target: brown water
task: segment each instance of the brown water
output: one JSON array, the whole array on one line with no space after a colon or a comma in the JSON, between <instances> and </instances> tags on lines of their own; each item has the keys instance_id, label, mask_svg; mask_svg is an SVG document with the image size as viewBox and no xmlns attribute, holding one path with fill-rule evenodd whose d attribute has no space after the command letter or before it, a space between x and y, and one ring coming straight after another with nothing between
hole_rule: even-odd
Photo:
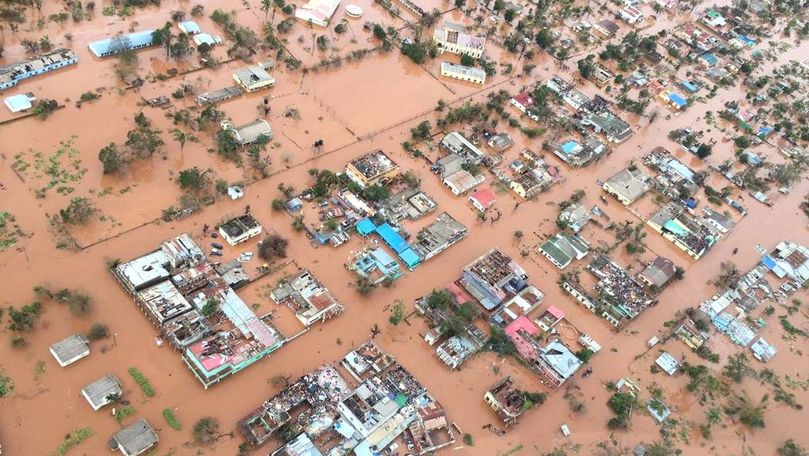
<instances>
[{"instance_id":1,"label":"brown water","mask_svg":"<svg viewBox=\"0 0 809 456\"><path fill-rule=\"evenodd\" d=\"M458 449L457 454L494 455L523 444L522 454L540 454L560 445L581 444L580 454L594 454L594 444L608 439L605 383L626 376L639 380L644 389L658 383L678 417L700 423L705 411L683 389L687 380L649 374L656 350L637 360L648 338L659 333L676 311L691 307L716 292L707 282L736 246L740 251L732 260L744 270L758 259L753 243L771 247L784 238L807 242L806 221L797 206L809 188L805 180L770 208L746 198L749 215L703 259L697 263L650 230L646 239L650 252L666 256L687 269L684 280L673 284L661 295L660 302L619 333L578 305L557 287L558 271L536 253L536 244L555 229L556 205L578 188L587 191L586 204L599 204L597 179L605 179L658 144L678 150L665 136L673 128L704 129L702 114L740 96L726 89L710 100L666 121L662 105L656 123L633 119L641 127L606 160L576 171L561 166L567 181L518 208L510 195L500 194L496 205L504 215L495 225L479 223L464 199L451 196L421 162L411 159L399 145L418 121L435 118L430 111L439 97L449 101L470 95L480 100L488 90L514 90L558 72L551 60L540 56L532 77L513 80L499 75L484 89L436 78L394 52L303 77L280 68L274 72L278 81L273 94L273 177L250 186L243 201L223 200L184 221L148 224L181 196L171 175L189 166L213 167L218 178L240 180L241 170L209 153L210 133L199 133L201 143L187 143L182 151L167 133L162 155L133 165L120 176L103 176L96 158L98 149L111 141L124 142L140 97L167 95L179 86L182 78L148 84L138 92L110 93L78 110L70 104L43 123L32 118L0 128L2 162L0 203L30 236L0 255L0 293L4 305L20 306L34 299L31 288L38 284L85 289L96 298L94 314L84 319L72 317L62 305L50 304L24 350L0 343L0 368L17 381L16 395L1 402L0 440L8 454L37 455L55 450L67 432L86 426L96 433L70 454L103 454L107 437L119 428L107 409L93 413L79 394L80 387L110 372L123 379L126 393L137 413L124 424L143 416L160 430L159 454L235 454L240 438L222 437L212 450L189 447L191 426L201 415L218 417L224 432L233 431L236 421L276 391L268 381L277 374L296 376L337 358L369 336L372 324L384 329L376 339L434 393L462 429L474 435L474 446ZM248 203L264 227L291 239L289 255L316 274L347 307L345 314L306 334L267 359L205 392L182 365L176 352L153 345L154 330L105 268L105 258L127 259L142 254L174 234L186 231L199 235L202 225L242 211ZM521 260L533 283L546 293L545 303L563 307L571 324L594 337L605 348L591 361L593 376L573 381L587 407L580 415L570 411L561 389L502 438L480 428L497 420L482 400L483 391L504 374L512 374L525 389L541 390L540 383L518 364L486 354L473 358L458 372L449 372L418 335L424 326L417 318L393 328L383 307L400 298L412 309L413 300L457 278L462 267L495 245L518 259L521 250L530 250L530 257ZM309 182L308 168L341 169L345 162L373 148L382 148L422 178L422 186L447 212L471 228L467 239L387 288L363 298L349 287L352 276L342 265L360 239L338 249L313 249L303 235L292 230L289 216L269 210L279 182L302 188ZM110 60L99 61L88 54L85 43L128 27L133 19L137 29L161 25L168 10L191 7L187 2L164 2L161 9L140 13L128 22L100 16L73 31L73 46L81 60L78 66L24 82L10 93L33 90L40 97L75 100L83 91L116 86ZM713 441L704 441L694 432L684 454L741 454L745 444L760 454L772 454L781 441L792 437L806 445L804 413L771 403L764 430L749 432L732 425L714 429ZM45 199L37 199L32 192L46 181L33 175L22 182L9 168L14 156L30 147L47 154L72 135L86 171L70 196L50 191ZM73 232L82 246L117 233L124 234L74 254L57 250L45 216L65 206L72 196L101 192L109 186L110 194L92 199L108 218ZM73 332L84 332L96 321L108 324L116 340L95 343L91 357L65 369L57 367L46 347ZM768 366L781 374L806 380L809 369L781 338L777 320L771 317L764 335L780 352ZM238 124L255 118L264 92L226 102L221 108ZM649 417L638 414L629 433L614 433L614 438L628 445L658 439L657 427ZM185 78L207 89L229 85L236 62L215 71L203 70ZM49 24L45 30L5 36L7 61L16 61L24 54L15 39L48 33L53 40L66 31ZM145 401L125 369L134 365L150 379L158 395ZM542 144L507 128L518 142L507 154L506 164L525 146L539 151ZM160 68L161 49L139 52L143 73ZM239 8L239 22L258 28L264 16L257 8ZM271 309L258 290L268 279L242 292L246 301ZM158 128L168 131L173 127L162 110L143 108ZM185 427L179 433L166 426L160 412L171 407ZM604 208L614 221L636 220L627 210L613 202ZM737 350L722 335L713 337L713 348L724 356ZM289 41L296 56L305 51L295 37L310 33L298 23ZM612 242L612 235L590 226L584 235L595 241ZM323 138L329 153L313 158L308 144ZM696 357L677 341L664 347L676 356ZM715 145L716 158L732 155L730 142ZM749 381L741 385L756 399L765 390ZM385 15L378 6L360 2L371 18ZM301 120L279 117L288 106L300 110ZM781 55L782 63L809 50L806 45ZM226 260L256 246L250 244L226 250ZM222 34L208 18L196 18L204 30ZM34 369L38 361L45 361L46 373L35 381ZM622 251L615 256L621 264L640 266ZM567 422L574 435L563 439L558 427ZM209 14L217 4L233 8L234 2L206 2ZM809 393L795 390L798 402L809 403ZM527 233L519 245L512 239L515 229ZM367 34L355 22L359 45ZM701 167L682 152L674 152L692 166ZM582 89L593 95L600 90L588 83ZM437 75L437 61L425 66ZM671 25L668 18L655 27ZM490 45L493 56L502 53Z\"/></svg>"}]
</instances>

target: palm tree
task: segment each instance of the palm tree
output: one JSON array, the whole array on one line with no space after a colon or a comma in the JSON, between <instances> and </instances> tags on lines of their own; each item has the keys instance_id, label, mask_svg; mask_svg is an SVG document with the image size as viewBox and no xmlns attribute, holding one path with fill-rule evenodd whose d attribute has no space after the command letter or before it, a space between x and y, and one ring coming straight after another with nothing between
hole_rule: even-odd
<instances>
[{"instance_id":1,"label":"palm tree","mask_svg":"<svg viewBox=\"0 0 809 456\"><path fill-rule=\"evenodd\" d=\"M311 19L307 20L309 26L312 37L312 44L310 54L313 55L316 44L315 42L316 38L316 34L313 27L313 23Z\"/></svg>"},{"instance_id":2,"label":"palm tree","mask_svg":"<svg viewBox=\"0 0 809 456\"><path fill-rule=\"evenodd\" d=\"M180 144L181 151L182 151L187 140L187 136L186 135L183 131L178 129L174 129L172 132L175 140Z\"/></svg>"},{"instance_id":3,"label":"palm tree","mask_svg":"<svg viewBox=\"0 0 809 456\"><path fill-rule=\"evenodd\" d=\"M377 324L374 324L371 329L371 335L372 339L374 338L381 333L381 330Z\"/></svg>"},{"instance_id":4,"label":"palm tree","mask_svg":"<svg viewBox=\"0 0 809 456\"><path fill-rule=\"evenodd\" d=\"M261 0L260 10L265 13L265 22L267 22L268 16L271 9L274 11L275 7L273 0Z\"/></svg>"},{"instance_id":5,"label":"palm tree","mask_svg":"<svg viewBox=\"0 0 809 456\"><path fill-rule=\"evenodd\" d=\"M341 24L342 24L348 27L352 34L352 40L356 40L356 36L354 31L349 22L348 19L344 18L341 20Z\"/></svg>"}]
</instances>

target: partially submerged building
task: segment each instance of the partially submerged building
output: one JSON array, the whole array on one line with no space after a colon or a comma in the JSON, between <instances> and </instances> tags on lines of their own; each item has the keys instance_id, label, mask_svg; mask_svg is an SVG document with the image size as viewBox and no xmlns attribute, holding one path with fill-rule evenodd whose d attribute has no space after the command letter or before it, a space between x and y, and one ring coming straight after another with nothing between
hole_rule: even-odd
<instances>
[{"instance_id":1,"label":"partially submerged building","mask_svg":"<svg viewBox=\"0 0 809 456\"><path fill-rule=\"evenodd\" d=\"M394 162L390 157L381 150L377 150L367 153L349 162L346 166L345 171L348 178L364 189L378 184L382 186L400 174L400 170L399 165Z\"/></svg>"},{"instance_id":2,"label":"partially submerged building","mask_svg":"<svg viewBox=\"0 0 809 456\"><path fill-rule=\"evenodd\" d=\"M439 359L447 365L451 369L457 369L467 360L482 349L488 340L487 335L473 324L468 324L457 333L451 336L437 347L435 352Z\"/></svg>"},{"instance_id":3,"label":"partially submerged building","mask_svg":"<svg viewBox=\"0 0 809 456\"><path fill-rule=\"evenodd\" d=\"M234 138L242 148L247 145L262 141L269 141L272 137L272 130L269 123L263 119L257 119L240 126L235 126L227 122L223 122L222 127L225 130L229 130L233 132Z\"/></svg>"},{"instance_id":4,"label":"partially submerged building","mask_svg":"<svg viewBox=\"0 0 809 456\"><path fill-rule=\"evenodd\" d=\"M242 68L233 73L233 79L245 92L252 92L271 87L275 84L275 78L267 72L263 66L259 65L252 65Z\"/></svg>"},{"instance_id":5,"label":"partially submerged building","mask_svg":"<svg viewBox=\"0 0 809 456\"><path fill-rule=\"evenodd\" d=\"M437 27L433 36L433 40L437 45L439 52L448 52L458 54L464 54L474 58L479 58L483 55L485 44L485 38L469 34L464 26L460 24L449 22L445 22L442 27Z\"/></svg>"},{"instance_id":6,"label":"partially submerged building","mask_svg":"<svg viewBox=\"0 0 809 456\"><path fill-rule=\"evenodd\" d=\"M450 153L437 161L434 168L441 179L443 184L447 186L453 194L457 196L465 194L473 189L485 181L485 176L481 173L473 174L465 168L469 168L469 163L460 155L454 153Z\"/></svg>"},{"instance_id":7,"label":"partially submerged building","mask_svg":"<svg viewBox=\"0 0 809 456\"><path fill-rule=\"evenodd\" d=\"M706 218L697 216L688 210L684 205L672 202L663 207L650 218L646 224L672 242L679 248L694 258L699 259L717 242L725 235L715 228Z\"/></svg>"},{"instance_id":8,"label":"partially submerged building","mask_svg":"<svg viewBox=\"0 0 809 456\"><path fill-rule=\"evenodd\" d=\"M618 201L627 206L635 201L653 187L652 178L646 174L639 168L634 165L621 170L606 180L602 186L603 190L615 197Z\"/></svg>"},{"instance_id":9,"label":"partially submerged building","mask_svg":"<svg viewBox=\"0 0 809 456\"><path fill-rule=\"evenodd\" d=\"M697 173L688 166L673 156L669 151L662 147L655 147L650 153L643 157L643 163L651 168L656 170L659 174L655 177L654 182L657 188L668 197L672 199L682 199L690 197L698 191L699 187L696 183L697 179Z\"/></svg>"},{"instance_id":10,"label":"partially submerged building","mask_svg":"<svg viewBox=\"0 0 809 456\"><path fill-rule=\"evenodd\" d=\"M499 381L484 393L484 401L495 411L502 422L507 426L514 425L526 409L527 401L525 393L513 387L514 381L512 377L508 376Z\"/></svg>"},{"instance_id":11,"label":"partially submerged building","mask_svg":"<svg viewBox=\"0 0 809 456\"><path fill-rule=\"evenodd\" d=\"M588 265L587 270L598 280L594 287L595 294L592 294L584 288L577 278L573 277L564 278L561 287L592 312L600 316L616 327L621 327L638 316L644 310L655 303L639 283L622 268L606 255L601 255L595 259Z\"/></svg>"},{"instance_id":12,"label":"partially submerged building","mask_svg":"<svg viewBox=\"0 0 809 456\"><path fill-rule=\"evenodd\" d=\"M122 429L111 436L110 441L110 448L117 449L125 456L137 456L146 452L156 445L159 440L157 433L145 419L141 418L133 424Z\"/></svg>"},{"instance_id":13,"label":"partially submerged building","mask_svg":"<svg viewBox=\"0 0 809 456\"><path fill-rule=\"evenodd\" d=\"M295 8L295 17L305 23L311 23L322 27L326 27L340 4L340 0L309 0L308 2Z\"/></svg>"},{"instance_id":14,"label":"partially submerged building","mask_svg":"<svg viewBox=\"0 0 809 456\"><path fill-rule=\"evenodd\" d=\"M78 63L78 58L72 50L62 48L19 62L0 66L0 90L4 90L15 86L22 80L29 78L72 65Z\"/></svg>"},{"instance_id":15,"label":"partially submerged building","mask_svg":"<svg viewBox=\"0 0 809 456\"><path fill-rule=\"evenodd\" d=\"M95 411L113 402L113 398L121 398L123 391L120 382L116 376L108 374L82 388L81 393Z\"/></svg>"},{"instance_id":16,"label":"partially submerged building","mask_svg":"<svg viewBox=\"0 0 809 456\"><path fill-rule=\"evenodd\" d=\"M121 52L155 46L154 37L153 35L155 30L151 29L127 34L120 34L113 37L92 42L88 44L88 47L95 56L101 58L117 54Z\"/></svg>"},{"instance_id":17,"label":"partially submerged building","mask_svg":"<svg viewBox=\"0 0 809 456\"><path fill-rule=\"evenodd\" d=\"M660 256L658 256L655 260L649 263L638 275L639 280L650 287L659 289L663 288L676 274L677 268L673 262L667 258Z\"/></svg>"},{"instance_id":18,"label":"partially submerged building","mask_svg":"<svg viewBox=\"0 0 809 456\"><path fill-rule=\"evenodd\" d=\"M318 322L323 322L343 312L344 306L309 271L305 269L297 273L282 279L278 286L270 294L271 298L278 304L285 304L293 311L300 322L307 328Z\"/></svg>"},{"instance_id":19,"label":"partially submerged building","mask_svg":"<svg viewBox=\"0 0 809 456\"><path fill-rule=\"evenodd\" d=\"M446 149L449 153L457 155L463 159L467 163L477 165L481 163L486 156L487 155L471 142L461 133L457 131L453 131L446 134L441 140L440 144L442 148Z\"/></svg>"},{"instance_id":20,"label":"partially submerged building","mask_svg":"<svg viewBox=\"0 0 809 456\"><path fill-rule=\"evenodd\" d=\"M282 429L292 429L297 435L271 454L315 455L338 454L372 455L381 453L401 436L412 443L411 453L419 455L431 453L453 444L455 439L444 409L414 377L390 355L381 351L374 343L369 341L348 353L340 362L323 366L306 374L263 403L239 422L237 427L249 444L260 445L275 436Z\"/></svg>"},{"instance_id":21,"label":"partially submerged building","mask_svg":"<svg viewBox=\"0 0 809 456\"><path fill-rule=\"evenodd\" d=\"M248 240L261 234L263 229L257 220L250 214L244 214L244 215L236 217L220 225L218 228L219 233L229 245L234 246Z\"/></svg>"},{"instance_id":22,"label":"partially submerged building","mask_svg":"<svg viewBox=\"0 0 809 456\"><path fill-rule=\"evenodd\" d=\"M510 297L518 293L528 286L527 275L523 269L511 258L495 248L475 260L464 268L461 284L472 296L476 298L487 311L493 311Z\"/></svg>"},{"instance_id":23,"label":"partially submerged building","mask_svg":"<svg viewBox=\"0 0 809 456\"><path fill-rule=\"evenodd\" d=\"M511 181L509 185L510 189L521 198L530 199L549 188L553 185L562 181L563 179L559 169L549 163L544 159L528 148L524 148L520 153L520 157L526 164L526 168Z\"/></svg>"},{"instance_id":24,"label":"partially submerged building","mask_svg":"<svg viewBox=\"0 0 809 456\"><path fill-rule=\"evenodd\" d=\"M588 254L590 245L577 235L571 235L563 231L561 231L550 238L539 247L540 253L553 263L557 268L562 269L566 268L573 260L580 260Z\"/></svg>"},{"instance_id":25,"label":"partially submerged building","mask_svg":"<svg viewBox=\"0 0 809 456\"><path fill-rule=\"evenodd\" d=\"M600 159L610 152L609 148L603 143L593 137L585 136L581 141L573 139L569 139L560 143L554 150L554 154L570 166L575 168L585 166Z\"/></svg>"},{"instance_id":26,"label":"partially submerged building","mask_svg":"<svg viewBox=\"0 0 809 456\"><path fill-rule=\"evenodd\" d=\"M89 342L86 338L79 334L74 334L51 345L50 352L61 367L65 367L89 355L90 351Z\"/></svg>"},{"instance_id":27,"label":"partially submerged building","mask_svg":"<svg viewBox=\"0 0 809 456\"><path fill-rule=\"evenodd\" d=\"M553 339L544 345L533 336L540 330L525 316L521 316L505 327L504 331L514 344L518 355L539 378L541 382L551 390L555 390L573 376L583 363L560 339Z\"/></svg>"},{"instance_id":28,"label":"partially submerged building","mask_svg":"<svg viewBox=\"0 0 809 456\"><path fill-rule=\"evenodd\" d=\"M448 212L443 212L437 216L436 220L419 231L416 235L416 240L411 245L412 249L420 258L422 263L428 260L465 238L468 233L467 227L455 219Z\"/></svg>"},{"instance_id":29,"label":"partially submerged building","mask_svg":"<svg viewBox=\"0 0 809 456\"><path fill-rule=\"evenodd\" d=\"M182 359L205 389L264 358L282 346L285 340L279 331L271 324L269 316L257 316L232 289L231 284L245 283L244 272L236 273L239 267L214 268L206 260L204 254L188 234L183 234L162 243L158 250L115 266L111 271L159 331L159 344L166 342L181 353Z\"/></svg>"},{"instance_id":30,"label":"partially submerged building","mask_svg":"<svg viewBox=\"0 0 809 456\"><path fill-rule=\"evenodd\" d=\"M402 276L404 273L395 259L382 248L378 248L365 250L358 252L353 261L348 268L361 277L365 278L371 283L375 285L392 282Z\"/></svg>"},{"instance_id":31,"label":"partially submerged building","mask_svg":"<svg viewBox=\"0 0 809 456\"><path fill-rule=\"evenodd\" d=\"M486 83L485 82L487 75L484 69L456 64L451 62L441 61L440 74L443 76L464 81L482 85Z\"/></svg>"}]
</instances>

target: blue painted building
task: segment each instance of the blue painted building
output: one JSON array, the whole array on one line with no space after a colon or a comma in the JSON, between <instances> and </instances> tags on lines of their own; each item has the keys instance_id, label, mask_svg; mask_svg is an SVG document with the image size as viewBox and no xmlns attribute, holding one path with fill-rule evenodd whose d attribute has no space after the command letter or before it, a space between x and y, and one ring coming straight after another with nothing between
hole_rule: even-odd
<instances>
[{"instance_id":1,"label":"blue painted building","mask_svg":"<svg viewBox=\"0 0 809 456\"><path fill-rule=\"evenodd\" d=\"M59 49L43 55L21 62L0 67L0 90L8 89L16 85L19 81L78 63L78 58L70 49Z\"/></svg>"},{"instance_id":2,"label":"blue painted building","mask_svg":"<svg viewBox=\"0 0 809 456\"><path fill-rule=\"evenodd\" d=\"M146 30L123 35L118 35L114 37L92 42L88 46L90 50L95 56L100 58L110 56L128 50L134 50L154 46L153 34L154 30Z\"/></svg>"}]
</instances>

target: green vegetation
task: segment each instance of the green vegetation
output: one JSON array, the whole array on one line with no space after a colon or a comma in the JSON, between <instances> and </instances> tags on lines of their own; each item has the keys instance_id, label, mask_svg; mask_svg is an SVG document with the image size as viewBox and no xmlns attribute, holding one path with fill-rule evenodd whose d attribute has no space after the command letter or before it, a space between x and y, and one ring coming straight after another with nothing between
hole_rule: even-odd
<instances>
[{"instance_id":1,"label":"green vegetation","mask_svg":"<svg viewBox=\"0 0 809 456\"><path fill-rule=\"evenodd\" d=\"M792 325L788 320L786 316L780 316L779 319L781 325L785 332L793 336L797 336L797 335L805 337L809 337L809 335L803 330Z\"/></svg>"},{"instance_id":2,"label":"green vegetation","mask_svg":"<svg viewBox=\"0 0 809 456\"><path fill-rule=\"evenodd\" d=\"M25 234L22 230L19 225L16 224L16 219L10 212L4 211L0 211L0 252L1 252L16 244L17 240Z\"/></svg>"},{"instance_id":3,"label":"green vegetation","mask_svg":"<svg viewBox=\"0 0 809 456\"><path fill-rule=\"evenodd\" d=\"M176 417L172 409L167 408L162 411L163 416L171 428L178 431L182 429L182 425L180 421Z\"/></svg>"},{"instance_id":4,"label":"green vegetation","mask_svg":"<svg viewBox=\"0 0 809 456\"><path fill-rule=\"evenodd\" d=\"M0 372L0 399L10 395L14 390L15 386L13 380L1 371Z\"/></svg>"},{"instance_id":5,"label":"green vegetation","mask_svg":"<svg viewBox=\"0 0 809 456\"><path fill-rule=\"evenodd\" d=\"M744 377L750 374L752 370L749 364L749 359L745 353L739 353L734 355L730 355L723 371L723 375L729 378L735 382L740 383Z\"/></svg>"},{"instance_id":6,"label":"green vegetation","mask_svg":"<svg viewBox=\"0 0 809 456\"><path fill-rule=\"evenodd\" d=\"M115 409L113 416L120 425L123 421L123 420L135 413L135 409L130 406L123 406Z\"/></svg>"},{"instance_id":7,"label":"green vegetation","mask_svg":"<svg viewBox=\"0 0 809 456\"><path fill-rule=\"evenodd\" d=\"M82 428L66 435L64 440L50 456L59 455L63 455L65 454L74 447L93 435L93 432L91 428Z\"/></svg>"},{"instance_id":8,"label":"green vegetation","mask_svg":"<svg viewBox=\"0 0 809 456\"><path fill-rule=\"evenodd\" d=\"M90 200L84 197L73 197L66 208L60 209L59 213L62 222L73 225L82 225L88 223L93 216L99 211Z\"/></svg>"},{"instance_id":9,"label":"green vegetation","mask_svg":"<svg viewBox=\"0 0 809 456\"><path fill-rule=\"evenodd\" d=\"M195 443L201 445L211 445L216 439L217 435L219 432L219 423L214 417L203 417L195 423L192 432L193 438Z\"/></svg>"},{"instance_id":10,"label":"green vegetation","mask_svg":"<svg viewBox=\"0 0 809 456\"><path fill-rule=\"evenodd\" d=\"M637 400L632 394L626 393L617 393L612 396L608 402L609 408L617 415L608 421L607 426L610 429L628 429L631 411L635 407Z\"/></svg>"},{"instance_id":11,"label":"green vegetation","mask_svg":"<svg viewBox=\"0 0 809 456\"><path fill-rule=\"evenodd\" d=\"M792 439L788 439L782 446L778 448L778 454L781 456L806 456L809 454L805 448L797 443Z\"/></svg>"},{"instance_id":12,"label":"green vegetation","mask_svg":"<svg viewBox=\"0 0 809 456\"><path fill-rule=\"evenodd\" d=\"M220 301L215 297L211 297L206 301L201 310L203 316L207 317L212 315L219 310Z\"/></svg>"},{"instance_id":13,"label":"green vegetation","mask_svg":"<svg viewBox=\"0 0 809 456\"><path fill-rule=\"evenodd\" d=\"M277 234L270 234L263 240L261 242L258 247L258 256L268 262L272 262L282 258L287 258L287 249L289 242L288 240Z\"/></svg>"},{"instance_id":14,"label":"green vegetation","mask_svg":"<svg viewBox=\"0 0 809 456\"><path fill-rule=\"evenodd\" d=\"M510 337L499 327L495 326L490 326L490 336L485 346L487 350L492 351L501 355L509 355L516 354L516 348Z\"/></svg>"},{"instance_id":15,"label":"green vegetation","mask_svg":"<svg viewBox=\"0 0 809 456\"><path fill-rule=\"evenodd\" d=\"M759 404L755 404L750 398L745 395L736 395L730 397L724 408L724 412L729 416L737 418L740 422L751 428L763 428L765 425L764 418L764 414L766 410L767 394Z\"/></svg>"},{"instance_id":16,"label":"green vegetation","mask_svg":"<svg viewBox=\"0 0 809 456\"><path fill-rule=\"evenodd\" d=\"M468 433L465 433L462 439L465 445L469 446L473 446L474 444L472 435Z\"/></svg>"},{"instance_id":17,"label":"green vegetation","mask_svg":"<svg viewBox=\"0 0 809 456\"><path fill-rule=\"evenodd\" d=\"M14 331L22 332L32 330L36 322L39 318L42 310L41 302L35 301L20 308L20 310L10 306L8 308L8 314L10 321L7 329Z\"/></svg>"},{"instance_id":18,"label":"green vegetation","mask_svg":"<svg viewBox=\"0 0 809 456\"><path fill-rule=\"evenodd\" d=\"M109 337L109 331L106 325L99 323L94 323L89 330L86 336L89 341L95 341L107 338Z\"/></svg>"},{"instance_id":19,"label":"green vegetation","mask_svg":"<svg viewBox=\"0 0 809 456\"><path fill-rule=\"evenodd\" d=\"M156 393L149 381L137 368L131 367L127 370L130 375L140 387L143 393L147 397L153 397Z\"/></svg>"},{"instance_id":20,"label":"green vegetation","mask_svg":"<svg viewBox=\"0 0 809 456\"><path fill-rule=\"evenodd\" d=\"M389 318L390 323L395 326L401 322L404 317L404 312L405 308L403 300L397 299L391 309L391 314Z\"/></svg>"}]
</instances>

